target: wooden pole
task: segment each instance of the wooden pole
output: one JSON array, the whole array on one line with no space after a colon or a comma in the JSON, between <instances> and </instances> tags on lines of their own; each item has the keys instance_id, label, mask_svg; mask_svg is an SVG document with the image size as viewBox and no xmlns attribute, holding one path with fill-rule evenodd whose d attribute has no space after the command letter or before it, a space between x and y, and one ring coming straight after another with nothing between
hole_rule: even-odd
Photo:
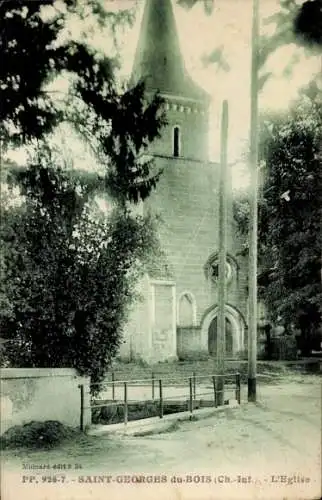
<instances>
[{"instance_id":1,"label":"wooden pole","mask_svg":"<svg viewBox=\"0 0 322 500\"><path fill-rule=\"evenodd\" d=\"M259 0L253 0L252 42L251 90L251 110L250 133L250 166L251 182L250 205L249 249L249 280L248 284L249 294L249 309L248 350L248 402L256 402L256 371L257 349L257 247L258 225L258 70L259 62L258 58L259 52Z\"/></svg>"},{"instance_id":2,"label":"wooden pole","mask_svg":"<svg viewBox=\"0 0 322 500\"><path fill-rule=\"evenodd\" d=\"M189 410L192 415L193 409L193 381L192 377L189 377Z\"/></svg>"},{"instance_id":3,"label":"wooden pole","mask_svg":"<svg viewBox=\"0 0 322 500\"><path fill-rule=\"evenodd\" d=\"M128 397L127 382L124 382L124 424L127 425L128 421Z\"/></svg>"},{"instance_id":4,"label":"wooden pole","mask_svg":"<svg viewBox=\"0 0 322 500\"><path fill-rule=\"evenodd\" d=\"M115 398L115 374L113 370L112 375L112 399L114 402Z\"/></svg>"},{"instance_id":5,"label":"wooden pole","mask_svg":"<svg viewBox=\"0 0 322 500\"><path fill-rule=\"evenodd\" d=\"M218 405L217 401L218 401L217 384L217 380L216 376L212 376L213 387L214 393L214 406L217 407Z\"/></svg>"},{"instance_id":6,"label":"wooden pole","mask_svg":"<svg viewBox=\"0 0 322 500\"><path fill-rule=\"evenodd\" d=\"M85 403L84 390L84 386L82 383L80 386L79 384L80 392L80 400L81 398L80 405L80 430L83 431L84 431L84 409Z\"/></svg>"},{"instance_id":7,"label":"wooden pole","mask_svg":"<svg viewBox=\"0 0 322 500\"><path fill-rule=\"evenodd\" d=\"M239 373L237 373L236 376L236 387L235 396L238 403L240 406L241 400L241 378Z\"/></svg>"},{"instance_id":8,"label":"wooden pole","mask_svg":"<svg viewBox=\"0 0 322 500\"><path fill-rule=\"evenodd\" d=\"M217 370L219 375L223 375L225 368L226 340L225 335L225 327L226 281L226 239L227 217L227 154L228 132L228 103L226 99L222 106L221 131L221 148L220 171L219 196L219 253L218 276L218 310L217 333ZM218 377L218 405L223 405L223 377Z\"/></svg>"},{"instance_id":9,"label":"wooden pole","mask_svg":"<svg viewBox=\"0 0 322 500\"><path fill-rule=\"evenodd\" d=\"M159 382L159 417L162 418L163 418L163 398L162 383L162 379L160 379Z\"/></svg>"},{"instance_id":10,"label":"wooden pole","mask_svg":"<svg viewBox=\"0 0 322 500\"><path fill-rule=\"evenodd\" d=\"M196 373L194 370L193 375L193 397L195 401L196 399Z\"/></svg>"}]
</instances>

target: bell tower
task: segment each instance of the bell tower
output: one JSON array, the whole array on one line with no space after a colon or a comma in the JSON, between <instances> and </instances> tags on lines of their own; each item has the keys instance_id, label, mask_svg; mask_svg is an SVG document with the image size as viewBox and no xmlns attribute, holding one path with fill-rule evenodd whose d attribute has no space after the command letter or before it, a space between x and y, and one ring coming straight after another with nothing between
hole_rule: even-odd
<instances>
[{"instance_id":1,"label":"bell tower","mask_svg":"<svg viewBox=\"0 0 322 500\"><path fill-rule=\"evenodd\" d=\"M194 82L186 70L180 46L174 14L171 0L146 0L145 8L131 78L131 85L135 84L142 80L145 82L147 94L159 91L165 102L168 124L163 131L162 137L154 142L151 147L151 153L159 156L204 161L208 161L208 111L210 100L209 95Z\"/></svg>"},{"instance_id":2,"label":"bell tower","mask_svg":"<svg viewBox=\"0 0 322 500\"><path fill-rule=\"evenodd\" d=\"M154 158L154 168L162 173L156 187L140 207L143 214L148 213L158 216L157 230L162 252L147 268L140 292L142 300L133 313L133 321L126 329L126 342L123 347L123 356L159 361L174 359L189 359L213 355L216 351L218 304L218 282L214 273L219 245L219 165L208 160L208 124L210 96L193 81L186 68L180 44L173 7L175 0L145 0L143 18L131 78L132 86L143 80L145 84L147 99L158 91L164 99L168 124L161 131L161 137L156 139L149 147L149 152ZM233 228L229 218L227 239L229 274L227 281L227 318L229 329L227 336L227 352L231 355L244 348L244 321L239 306L244 312L246 302L240 288L247 278L233 255L237 254Z\"/></svg>"}]
</instances>

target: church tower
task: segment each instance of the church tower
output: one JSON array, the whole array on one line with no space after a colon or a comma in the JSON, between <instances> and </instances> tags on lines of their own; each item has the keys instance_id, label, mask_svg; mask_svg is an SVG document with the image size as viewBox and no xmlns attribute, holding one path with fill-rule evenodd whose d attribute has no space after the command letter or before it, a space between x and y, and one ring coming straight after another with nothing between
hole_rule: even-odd
<instances>
[{"instance_id":1,"label":"church tower","mask_svg":"<svg viewBox=\"0 0 322 500\"><path fill-rule=\"evenodd\" d=\"M153 93L159 91L166 103L168 126L163 132L162 139L152 145L152 152L166 156L182 157L206 161L208 157L208 110L210 102L210 96L195 83L187 72L180 47L176 23L171 0L147 0L145 6L138 45L136 52L131 81L133 85L140 80L144 80L147 92Z\"/></svg>"},{"instance_id":2,"label":"church tower","mask_svg":"<svg viewBox=\"0 0 322 500\"><path fill-rule=\"evenodd\" d=\"M218 301L218 251L219 165L208 161L208 129L210 96L192 80L186 69L181 49L171 0L146 0L142 23L131 78L131 86L144 80L148 96L158 91L165 100L167 124L162 131L162 136L151 144L149 151L153 156L157 170L163 171L155 190L143 204L143 210L159 216L158 232L162 249L162 259L149 269L140 291L144 299L136 306L132 319L125 331L125 342L121 350L121 356L133 359L141 358L147 361L161 361L179 357L181 359L214 356L216 352ZM244 278L242 268L236 256L233 240L230 236L227 261L227 309L226 350L229 357L244 349L245 337L245 300L240 290ZM228 231L232 237L233 231L232 226Z\"/></svg>"}]
</instances>

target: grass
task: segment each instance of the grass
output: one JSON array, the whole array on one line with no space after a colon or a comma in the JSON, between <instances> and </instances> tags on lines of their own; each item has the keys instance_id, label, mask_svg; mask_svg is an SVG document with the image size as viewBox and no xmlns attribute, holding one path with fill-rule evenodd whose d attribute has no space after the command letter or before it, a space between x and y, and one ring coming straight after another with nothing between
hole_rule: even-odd
<instances>
[{"instance_id":1,"label":"grass","mask_svg":"<svg viewBox=\"0 0 322 500\"><path fill-rule=\"evenodd\" d=\"M151 380L153 372L155 378L167 379L167 383L177 385L186 384L188 378L194 373L198 376L216 373L216 364L214 358L202 361L166 362L150 365L138 364L134 362L127 363L118 361L114 363L106 380L111 381L113 371L116 380L136 380L147 379ZM282 362L271 362L259 361L257 365L257 370L262 382L267 382L272 383L272 377L279 379L288 374L290 374L295 371ZM234 373L239 372L243 383L247 382L247 371L248 369L247 362L242 360L226 361L226 373Z\"/></svg>"}]
</instances>

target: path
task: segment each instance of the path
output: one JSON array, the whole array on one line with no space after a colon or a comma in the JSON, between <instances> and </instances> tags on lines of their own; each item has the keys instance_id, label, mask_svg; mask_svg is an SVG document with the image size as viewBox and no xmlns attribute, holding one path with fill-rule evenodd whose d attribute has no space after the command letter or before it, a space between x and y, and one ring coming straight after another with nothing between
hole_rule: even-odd
<instances>
[{"instance_id":1,"label":"path","mask_svg":"<svg viewBox=\"0 0 322 500\"><path fill-rule=\"evenodd\" d=\"M259 386L259 403L255 405L244 405L236 409L227 409L214 417L199 421L181 423L175 432L143 437L116 437L107 436L93 437L77 444L48 452L21 453L15 457L6 453L4 465L7 494L3 499L23 498L72 500L86 500L128 498L143 500L150 498L161 498L181 500L250 499L317 499L321 493L321 378L307 376L295 383L291 381L277 386ZM38 484L21 484L22 476L31 473L22 470L22 463L36 464L43 463L78 463L82 469L65 474L69 484L41 485L41 475ZM93 478L100 474L106 477L111 476L109 484L79 483L79 476ZM135 475L144 476L146 482L127 484ZM167 482L151 484L147 480L162 481L162 475ZM185 481L173 483L173 478ZM55 474L51 469L45 476ZM238 483L238 476L245 481Z\"/></svg>"}]
</instances>

